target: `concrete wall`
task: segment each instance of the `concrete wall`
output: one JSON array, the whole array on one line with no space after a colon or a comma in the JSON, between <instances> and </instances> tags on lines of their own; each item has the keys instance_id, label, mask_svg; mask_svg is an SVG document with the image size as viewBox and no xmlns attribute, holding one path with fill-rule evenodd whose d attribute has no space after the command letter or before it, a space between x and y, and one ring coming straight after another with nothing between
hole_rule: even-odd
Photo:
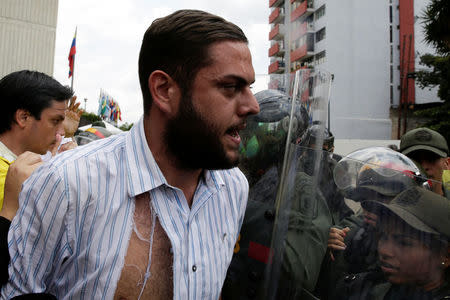
<instances>
[{"instance_id":1,"label":"concrete wall","mask_svg":"<svg viewBox=\"0 0 450 300\"><path fill-rule=\"evenodd\" d=\"M0 78L14 71L25 69L37 70L45 73L49 75L53 74L55 50L55 44L58 4L58 0L0 0Z\"/></svg>"},{"instance_id":2,"label":"concrete wall","mask_svg":"<svg viewBox=\"0 0 450 300\"><path fill-rule=\"evenodd\" d=\"M389 63L390 59L389 36L389 1L357 0L347 1L326 1L326 49L327 61L319 67L329 70L334 75L334 79L330 101L331 129L337 138L344 139L354 139L358 138L371 139L391 139L391 122L389 118L390 99L389 94Z\"/></svg>"}]
</instances>

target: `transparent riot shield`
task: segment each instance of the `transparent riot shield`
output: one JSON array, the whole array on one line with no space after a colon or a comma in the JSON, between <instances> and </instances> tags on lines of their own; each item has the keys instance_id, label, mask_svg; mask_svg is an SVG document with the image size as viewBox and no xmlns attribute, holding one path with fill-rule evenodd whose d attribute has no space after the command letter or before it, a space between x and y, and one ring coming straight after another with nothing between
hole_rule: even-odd
<instances>
[{"instance_id":1,"label":"transparent riot shield","mask_svg":"<svg viewBox=\"0 0 450 300\"><path fill-rule=\"evenodd\" d=\"M295 74L289 131L286 143L284 158L279 187L276 200L276 214L271 243L271 257L265 272L263 296L266 299L281 299L314 298L313 294L315 286L319 276L321 263L325 255L328 230L333 221L321 189L320 176L326 176L323 172L330 157L329 153L323 149L331 77L328 72L317 70L301 70ZM296 134L296 112L304 107L309 117L308 126L302 134Z\"/></svg>"},{"instance_id":2,"label":"transparent riot shield","mask_svg":"<svg viewBox=\"0 0 450 300\"><path fill-rule=\"evenodd\" d=\"M250 187L248 205L239 238L223 289L223 299L278 299L284 297L294 299L306 294L311 294L319 275L321 262L325 254L328 231L333 219L320 189L320 174L327 170L327 180L332 182L332 170L329 164L332 160L332 152L323 150L326 137L326 120L331 77L328 72L308 69L304 69L290 75L273 75L266 77L263 84L257 81L255 85L255 96L260 105L260 113L248 119L246 129L241 134L241 158L240 167L248 179Z\"/></svg>"}]
</instances>

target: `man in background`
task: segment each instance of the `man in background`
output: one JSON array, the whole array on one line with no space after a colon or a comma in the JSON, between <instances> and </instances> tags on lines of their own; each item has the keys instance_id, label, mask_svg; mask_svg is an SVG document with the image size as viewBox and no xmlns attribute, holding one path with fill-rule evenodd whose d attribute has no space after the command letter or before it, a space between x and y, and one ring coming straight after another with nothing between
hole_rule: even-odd
<instances>
[{"instance_id":1,"label":"man in background","mask_svg":"<svg viewBox=\"0 0 450 300\"><path fill-rule=\"evenodd\" d=\"M0 80L0 96L2 107L0 119L0 210L2 210L3 203L5 179L10 165L20 155L28 151L34 153L29 153L21 160L22 168L35 168L41 161L38 154L45 154L50 150L56 151L63 135L67 135L64 124L69 99L74 103L73 93L71 89L63 86L57 81L46 74L34 71L23 70L11 73ZM68 127L77 127L78 123L69 122ZM11 212L13 217L15 212L13 208ZM14 197L18 197L18 191Z\"/></svg>"},{"instance_id":2,"label":"man in background","mask_svg":"<svg viewBox=\"0 0 450 300\"><path fill-rule=\"evenodd\" d=\"M418 128L407 132L407 133L401 137L400 146L400 152L419 163L423 170L425 171L428 178L432 180L432 190L440 195L450 199L450 191L446 189L442 183L443 181L443 172L446 170L450 170L450 163L448 143L442 135L435 131L427 128Z\"/></svg>"}]
</instances>

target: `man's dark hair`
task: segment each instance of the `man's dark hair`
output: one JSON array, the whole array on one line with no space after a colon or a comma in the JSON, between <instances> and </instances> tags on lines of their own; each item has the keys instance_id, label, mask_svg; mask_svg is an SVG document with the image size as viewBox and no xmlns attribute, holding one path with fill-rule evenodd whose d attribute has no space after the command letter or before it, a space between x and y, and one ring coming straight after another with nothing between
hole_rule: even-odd
<instances>
[{"instance_id":1,"label":"man's dark hair","mask_svg":"<svg viewBox=\"0 0 450 300\"><path fill-rule=\"evenodd\" d=\"M218 16L203 11L195 10L180 10L162 18L156 19L147 30L144 36L140 52L139 61L139 74L140 82L144 103L144 114L148 114L153 100L148 85L148 79L151 73L156 70L162 70L172 77L179 86L183 93L189 93L190 88L195 76L199 70L211 64L208 52L209 47L214 43L222 41L236 41L248 43L246 36L240 28L234 24L229 22Z\"/></svg>"},{"instance_id":2,"label":"man's dark hair","mask_svg":"<svg viewBox=\"0 0 450 300\"><path fill-rule=\"evenodd\" d=\"M70 99L73 95L73 91L68 87L63 86L55 79L43 73L35 71L23 70L8 74L0 80L0 102L2 106L0 117L0 134L9 131L14 121L15 112L19 109L23 109L29 112L35 119L39 120L41 116L41 112L52 105L52 101L64 101Z\"/></svg>"}]
</instances>

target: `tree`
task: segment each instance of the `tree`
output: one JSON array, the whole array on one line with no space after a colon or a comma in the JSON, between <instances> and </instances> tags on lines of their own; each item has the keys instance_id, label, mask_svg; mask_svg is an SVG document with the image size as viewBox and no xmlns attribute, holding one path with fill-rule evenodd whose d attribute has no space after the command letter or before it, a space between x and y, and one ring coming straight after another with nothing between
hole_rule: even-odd
<instances>
[{"instance_id":1,"label":"tree","mask_svg":"<svg viewBox=\"0 0 450 300\"><path fill-rule=\"evenodd\" d=\"M99 121L103 120L97 115L93 113L85 112L82 113L80 120L79 127L84 126L90 124L91 124L96 121Z\"/></svg>"},{"instance_id":2,"label":"tree","mask_svg":"<svg viewBox=\"0 0 450 300\"><path fill-rule=\"evenodd\" d=\"M444 54L449 54L450 48L450 1L446 0L432 0L425 10L422 16L424 26L425 34L425 41L429 44L434 46L439 53Z\"/></svg>"},{"instance_id":3,"label":"tree","mask_svg":"<svg viewBox=\"0 0 450 300\"><path fill-rule=\"evenodd\" d=\"M121 129L123 131L128 131L132 128L133 124L133 123L130 124L126 122L120 126L119 129Z\"/></svg>"},{"instance_id":4,"label":"tree","mask_svg":"<svg viewBox=\"0 0 450 300\"><path fill-rule=\"evenodd\" d=\"M430 4L426 8L422 16L425 34L425 41L436 48L438 55L426 54L420 57L420 64L428 67L429 71L422 70L416 73L418 85L422 88L429 88L438 86L438 97L445 102L440 106L419 110L415 114L421 117L425 117L430 120L424 125L439 132L450 142L450 0L431 0Z\"/></svg>"}]
</instances>

